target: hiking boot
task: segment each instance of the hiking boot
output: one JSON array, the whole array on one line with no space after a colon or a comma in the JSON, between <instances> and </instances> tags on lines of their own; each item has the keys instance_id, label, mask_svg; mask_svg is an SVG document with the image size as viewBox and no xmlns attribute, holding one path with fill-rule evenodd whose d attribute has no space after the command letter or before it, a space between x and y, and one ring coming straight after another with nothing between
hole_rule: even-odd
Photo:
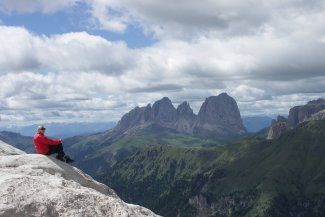
<instances>
[{"instance_id":1,"label":"hiking boot","mask_svg":"<svg viewBox=\"0 0 325 217\"><path fill-rule=\"evenodd\" d=\"M58 160L65 162L64 156L60 155L57 155L56 158Z\"/></svg>"},{"instance_id":2,"label":"hiking boot","mask_svg":"<svg viewBox=\"0 0 325 217\"><path fill-rule=\"evenodd\" d=\"M72 163L75 161L72 159L67 155L66 154L63 158L64 162L68 163Z\"/></svg>"}]
</instances>

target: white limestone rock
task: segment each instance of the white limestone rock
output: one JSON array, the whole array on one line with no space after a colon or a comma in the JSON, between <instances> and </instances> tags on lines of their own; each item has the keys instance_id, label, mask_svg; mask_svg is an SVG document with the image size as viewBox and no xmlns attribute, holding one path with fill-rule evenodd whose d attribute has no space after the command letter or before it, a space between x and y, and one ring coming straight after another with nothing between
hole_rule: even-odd
<instances>
[{"instance_id":1,"label":"white limestone rock","mask_svg":"<svg viewBox=\"0 0 325 217\"><path fill-rule=\"evenodd\" d=\"M93 217L97 216L124 217L129 217L134 216L139 217L144 216L149 217L158 216L149 210L140 206L125 203L107 186L96 181L89 176L78 169L48 156L33 154L27 154L1 141L0 142L0 216L8 217L17 216L58 216Z\"/></svg>"}]
</instances>

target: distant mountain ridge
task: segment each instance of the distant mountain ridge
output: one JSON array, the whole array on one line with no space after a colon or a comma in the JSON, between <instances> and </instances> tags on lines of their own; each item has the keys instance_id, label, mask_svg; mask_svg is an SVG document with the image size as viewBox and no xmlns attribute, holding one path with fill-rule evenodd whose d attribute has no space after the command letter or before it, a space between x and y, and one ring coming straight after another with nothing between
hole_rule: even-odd
<instances>
[{"instance_id":1,"label":"distant mountain ridge","mask_svg":"<svg viewBox=\"0 0 325 217\"><path fill-rule=\"evenodd\" d=\"M184 133L203 138L212 138L217 135L239 135L247 132L245 127L244 127L236 101L231 97L225 93L223 93L217 96L209 96L202 105L198 114L199 115L195 115L188 102L185 101L176 108L173 105L171 101L167 96L155 102L152 106L149 104L144 107L136 107L122 117L113 131L116 134L121 134L135 127L144 128L151 124L157 124L163 127L175 130L179 132Z\"/></svg>"},{"instance_id":2,"label":"distant mountain ridge","mask_svg":"<svg viewBox=\"0 0 325 217\"><path fill-rule=\"evenodd\" d=\"M141 150L116 164L111 168L107 168L97 179L115 189L122 198L131 203L136 203L149 208L161 215L168 217L178 216L183 217L212 217L216 216L229 217L290 217L305 216L312 217L325 216L325 179L325 120L305 122L290 130L277 139L267 141L258 137L250 137L229 145L210 148L185 148L163 145L159 146L155 145Z\"/></svg>"},{"instance_id":3,"label":"distant mountain ridge","mask_svg":"<svg viewBox=\"0 0 325 217\"><path fill-rule=\"evenodd\" d=\"M198 115L195 115L188 102L183 102L176 109L168 97L164 97L153 104L149 104L143 107L136 107L122 117L115 128L108 130L104 132L84 137L75 137L64 140L66 149L76 160L76 166L91 174L96 174L100 172L102 168L109 167L149 145L156 145L160 144L169 145L175 145L181 147L213 147L226 144L230 142L238 139L245 135L246 130L243 124L236 101L225 93L219 94L221 95L208 97L202 105Z\"/></svg>"},{"instance_id":4,"label":"distant mountain ridge","mask_svg":"<svg viewBox=\"0 0 325 217\"><path fill-rule=\"evenodd\" d=\"M105 131L111 128L115 127L116 123L114 122L96 122L90 123L84 122L80 122L78 123L43 123L47 129L47 134L49 137L66 138L79 135L88 135L96 133ZM32 124L34 125L20 126L0 127L0 131L8 131L18 133L24 136L34 136L36 132L38 124Z\"/></svg>"},{"instance_id":5,"label":"distant mountain ridge","mask_svg":"<svg viewBox=\"0 0 325 217\"><path fill-rule=\"evenodd\" d=\"M301 123L306 121L315 120L323 120L325 116L322 114L324 114L325 104L325 99L319 98L320 99L310 101L305 105L296 106L290 109L289 112L288 118L282 117L283 116L278 116L277 120L273 120L271 125L268 131L267 138L268 139L276 139L278 138L284 133L291 129L293 129Z\"/></svg>"},{"instance_id":6,"label":"distant mountain ridge","mask_svg":"<svg viewBox=\"0 0 325 217\"><path fill-rule=\"evenodd\" d=\"M293 128L294 127L298 124L309 118L314 114L324 109L325 109L325 99L320 98L316 100L309 101L306 105L296 106L290 109L288 118L287 122L289 126L289 127Z\"/></svg>"},{"instance_id":7,"label":"distant mountain ridge","mask_svg":"<svg viewBox=\"0 0 325 217\"><path fill-rule=\"evenodd\" d=\"M269 127L272 121L272 118L267 116L245 116L247 117L242 117L243 122L248 132L258 132L263 129Z\"/></svg>"},{"instance_id":8,"label":"distant mountain ridge","mask_svg":"<svg viewBox=\"0 0 325 217\"><path fill-rule=\"evenodd\" d=\"M156 145L160 144L169 145L174 145L180 147L214 147L226 144L232 141L239 139L246 130L242 122L239 110L236 101L225 93L218 96L211 96L206 99L197 115L195 115L188 102L183 102L176 109L169 98L165 97L151 105L150 104L144 107L136 107L124 115L118 123L115 128L98 133L86 136L77 136L68 138L63 140L65 151L71 155L76 161L75 165L90 174L95 174L101 171L102 168L109 167L131 155L137 151L150 145ZM16 141L11 141L7 138L6 142L19 147ZM52 137L48 130L46 135ZM34 147L30 144L29 148ZM33 139L30 139L31 144ZM29 152L30 150L23 149Z\"/></svg>"},{"instance_id":9,"label":"distant mountain ridge","mask_svg":"<svg viewBox=\"0 0 325 217\"><path fill-rule=\"evenodd\" d=\"M33 137L23 136L21 134L12 132L5 131L1 131L0 134L0 140L13 146L28 153L35 153L35 150L33 141Z\"/></svg>"}]
</instances>

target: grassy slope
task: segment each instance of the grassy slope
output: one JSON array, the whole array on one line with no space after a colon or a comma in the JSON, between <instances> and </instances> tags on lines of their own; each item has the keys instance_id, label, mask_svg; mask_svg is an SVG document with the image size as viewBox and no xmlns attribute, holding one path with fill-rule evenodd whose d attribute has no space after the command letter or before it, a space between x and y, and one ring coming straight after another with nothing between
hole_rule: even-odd
<instances>
[{"instance_id":1,"label":"grassy slope","mask_svg":"<svg viewBox=\"0 0 325 217\"><path fill-rule=\"evenodd\" d=\"M172 145L176 147L215 147L221 145L222 143L217 141L200 139L189 135L179 133L175 131L155 126L151 126L153 127L129 132L126 134L120 135L116 137L112 137L106 133L101 133L86 137L76 137L64 140L64 143L68 153L72 154L73 157L76 158L76 166L93 175L101 172L102 168L105 168L133 154L137 151L152 145L157 145L161 144L168 145Z\"/></svg>"},{"instance_id":2,"label":"grassy slope","mask_svg":"<svg viewBox=\"0 0 325 217\"><path fill-rule=\"evenodd\" d=\"M188 203L189 199L199 195L204 195L208 204L214 204L214 215L221 216L321 216L325 214L324 206L325 198L325 121L318 121L305 124L273 141L260 141L254 138L244 140L232 145L208 149L192 148L184 148L168 146L154 146L136 154L122 162L118 163L114 168L98 178L112 186L122 197L128 201L142 204L165 216L175 216L179 213L183 216L190 216L195 213L193 207Z\"/></svg>"},{"instance_id":3,"label":"grassy slope","mask_svg":"<svg viewBox=\"0 0 325 217\"><path fill-rule=\"evenodd\" d=\"M253 208L249 211L248 216L255 216L262 215L266 213L273 212L272 206L280 206L275 201L278 199L293 200L287 202L288 208L281 210L277 210L277 216L290 216L290 209L294 207L297 210L303 209L301 202L294 198L304 198L301 200L311 204L311 199L319 194L324 194L325 182L324 178L325 172L325 121L308 123L284 135L278 140L252 144L248 152L242 157L230 164L223 167L228 172L227 176L219 181L218 185L209 181L205 187L205 194L213 196L230 192L234 190L243 191L250 189L257 189L261 194ZM309 216L315 215L313 208L298 211Z\"/></svg>"}]
</instances>

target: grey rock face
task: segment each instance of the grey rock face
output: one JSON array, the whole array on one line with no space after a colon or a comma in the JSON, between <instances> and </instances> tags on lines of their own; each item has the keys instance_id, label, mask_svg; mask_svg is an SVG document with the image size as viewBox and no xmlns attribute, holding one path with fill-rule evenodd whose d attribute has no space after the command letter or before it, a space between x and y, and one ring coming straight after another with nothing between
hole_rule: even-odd
<instances>
[{"instance_id":1,"label":"grey rock face","mask_svg":"<svg viewBox=\"0 0 325 217\"><path fill-rule=\"evenodd\" d=\"M154 103L152 107L149 103L146 107L136 107L129 112L123 116L116 126L115 131L122 132L131 128L139 126L145 124L155 123L159 124L164 127L170 128L174 128L175 123L177 120L177 112L169 98L165 97L160 100Z\"/></svg>"},{"instance_id":2,"label":"grey rock face","mask_svg":"<svg viewBox=\"0 0 325 217\"><path fill-rule=\"evenodd\" d=\"M202 137L210 137L210 135L225 134L240 134L246 132L246 130L243 124L236 101L225 93L218 96L213 96L206 99L202 106L198 115L195 115L189 104L184 102L175 109L170 99L166 97L163 98L154 103L152 107L149 105L145 107L136 107L128 113L124 115L117 125L114 131L120 133L125 131L134 127L145 126L152 124L157 124L160 126L176 130L176 131Z\"/></svg>"},{"instance_id":3,"label":"grey rock face","mask_svg":"<svg viewBox=\"0 0 325 217\"><path fill-rule=\"evenodd\" d=\"M152 109L150 104L149 104L145 107L136 107L122 117L120 121L118 123L115 129L117 131L122 132L126 130L135 126L139 126L140 125L148 122L153 121L154 117L153 116Z\"/></svg>"},{"instance_id":4,"label":"grey rock face","mask_svg":"<svg viewBox=\"0 0 325 217\"><path fill-rule=\"evenodd\" d=\"M277 118L277 122L287 122L288 119L280 115L278 115Z\"/></svg>"},{"instance_id":5,"label":"grey rock face","mask_svg":"<svg viewBox=\"0 0 325 217\"><path fill-rule=\"evenodd\" d=\"M298 124L306 120L312 116L314 114L324 109L325 109L325 100L323 99L319 99L317 100L311 101L309 102L305 105L300 106L296 106L290 109L288 119L288 125L292 128L293 128Z\"/></svg>"},{"instance_id":6,"label":"grey rock face","mask_svg":"<svg viewBox=\"0 0 325 217\"><path fill-rule=\"evenodd\" d=\"M236 101L225 93L223 93L217 96L212 96L206 99L201 108L199 112L197 122L194 128L194 134L200 136L204 136L212 133L229 134L238 134L246 132L246 130L243 124L238 107Z\"/></svg>"},{"instance_id":7,"label":"grey rock face","mask_svg":"<svg viewBox=\"0 0 325 217\"><path fill-rule=\"evenodd\" d=\"M152 110L155 122L156 123L160 124L162 126L169 128L173 128L174 125L176 120L177 120L177 112L173 105L172 104L171 100L167 97L165 97L160 100L154 103L152 107Z\"/></svg>"},{"instance_id":8,"label":"grey rock face","mask_svg":"<svg viewBox=\"0 0 325 217\"><path fill-rule=\"evenodd\" d=\"M289 126L288 126L287 122L283 121L274 121L268 131L267 136L267 138L268 140L275 139L279 138L282 134L290 130Z\"/></svg>"},{"instance_id":9,"label":"grey rock face","mask_svg":"<svg viewBox=\"0 0 325 217\"><path fill-rule=\"evenodd\" d=\"M186 118L190 120L195 120L196 118L196 116L190 106L188 102L184 101L183 103L178 106L177 111L178 116Z\"/></svg>"},{"instance_id":10,"label":"grey rock face","mask_svg":"<svg viewBox=\"0 0 325 217\"><path fill-rule=\"evenodd\" d=\"M305 121L316 120L321 120L325 119L325 100L323 99L319 99L308 102L306 105L296 106L290 109L288 119L285 118L281 116L278 116L277 120L273 120L272 124L268 130L267 139L275 139L279 138L282 134L286 132L290 129L294 128L300 123Z\"/></svg>"},{"instance_id":11,"label":"grey rock face","mask_svg":"<svg viewBox=\"0 0 325 217\"><path fill-rule=\"evenodd\" d=\"M203 217L207 217L212 216L213 211L211 206L208 203L205 197L201 195L197 195L192 198L189 199L189 203L197 209L197 216Z\"/></svg>"},{"instance_id":12,"label":"grey rock face","mask_svg":"<svg viewBox=\"0 0 325 217\"><path fill-rule=\"evenodd\" d=\"M307 119L307 121L318 120L325 120L325 109L321 110L321 111L317 113L312 115L311 117Z\"/></svg>"},{"instance_id":13,"label":"grey rock face","mask_svg":"<svg viewBox=\"0 0 325 217\"><path fill-rule=\"evenodd\" d=\"M197 116L195 115L188 102L184 102L178 106L177 111L178 119L175 125L175 128L177 131L189 134L193 134L193 126L197 118Z\"/></svg>"},{"instance_id":14,"label":"grey rock face","mask_svg":"<svg viewBox=\"0 0 325 217\"><path fill-rule=\"evenodd\" d=\"M247 208L252 206L255 202L256 197L254 193L242 194L244 193L237 192L235 194L229 195L220 196L217 200L212 202L208 202L207 198L205 196L201 195L197 195L189 199L189 204L196 208L197 212L195 216L198 217L224 216L231 216L234 212L234 210L243 209ZM242 198L240 199L237 198Z\"/></svg>"}]
</instances>

